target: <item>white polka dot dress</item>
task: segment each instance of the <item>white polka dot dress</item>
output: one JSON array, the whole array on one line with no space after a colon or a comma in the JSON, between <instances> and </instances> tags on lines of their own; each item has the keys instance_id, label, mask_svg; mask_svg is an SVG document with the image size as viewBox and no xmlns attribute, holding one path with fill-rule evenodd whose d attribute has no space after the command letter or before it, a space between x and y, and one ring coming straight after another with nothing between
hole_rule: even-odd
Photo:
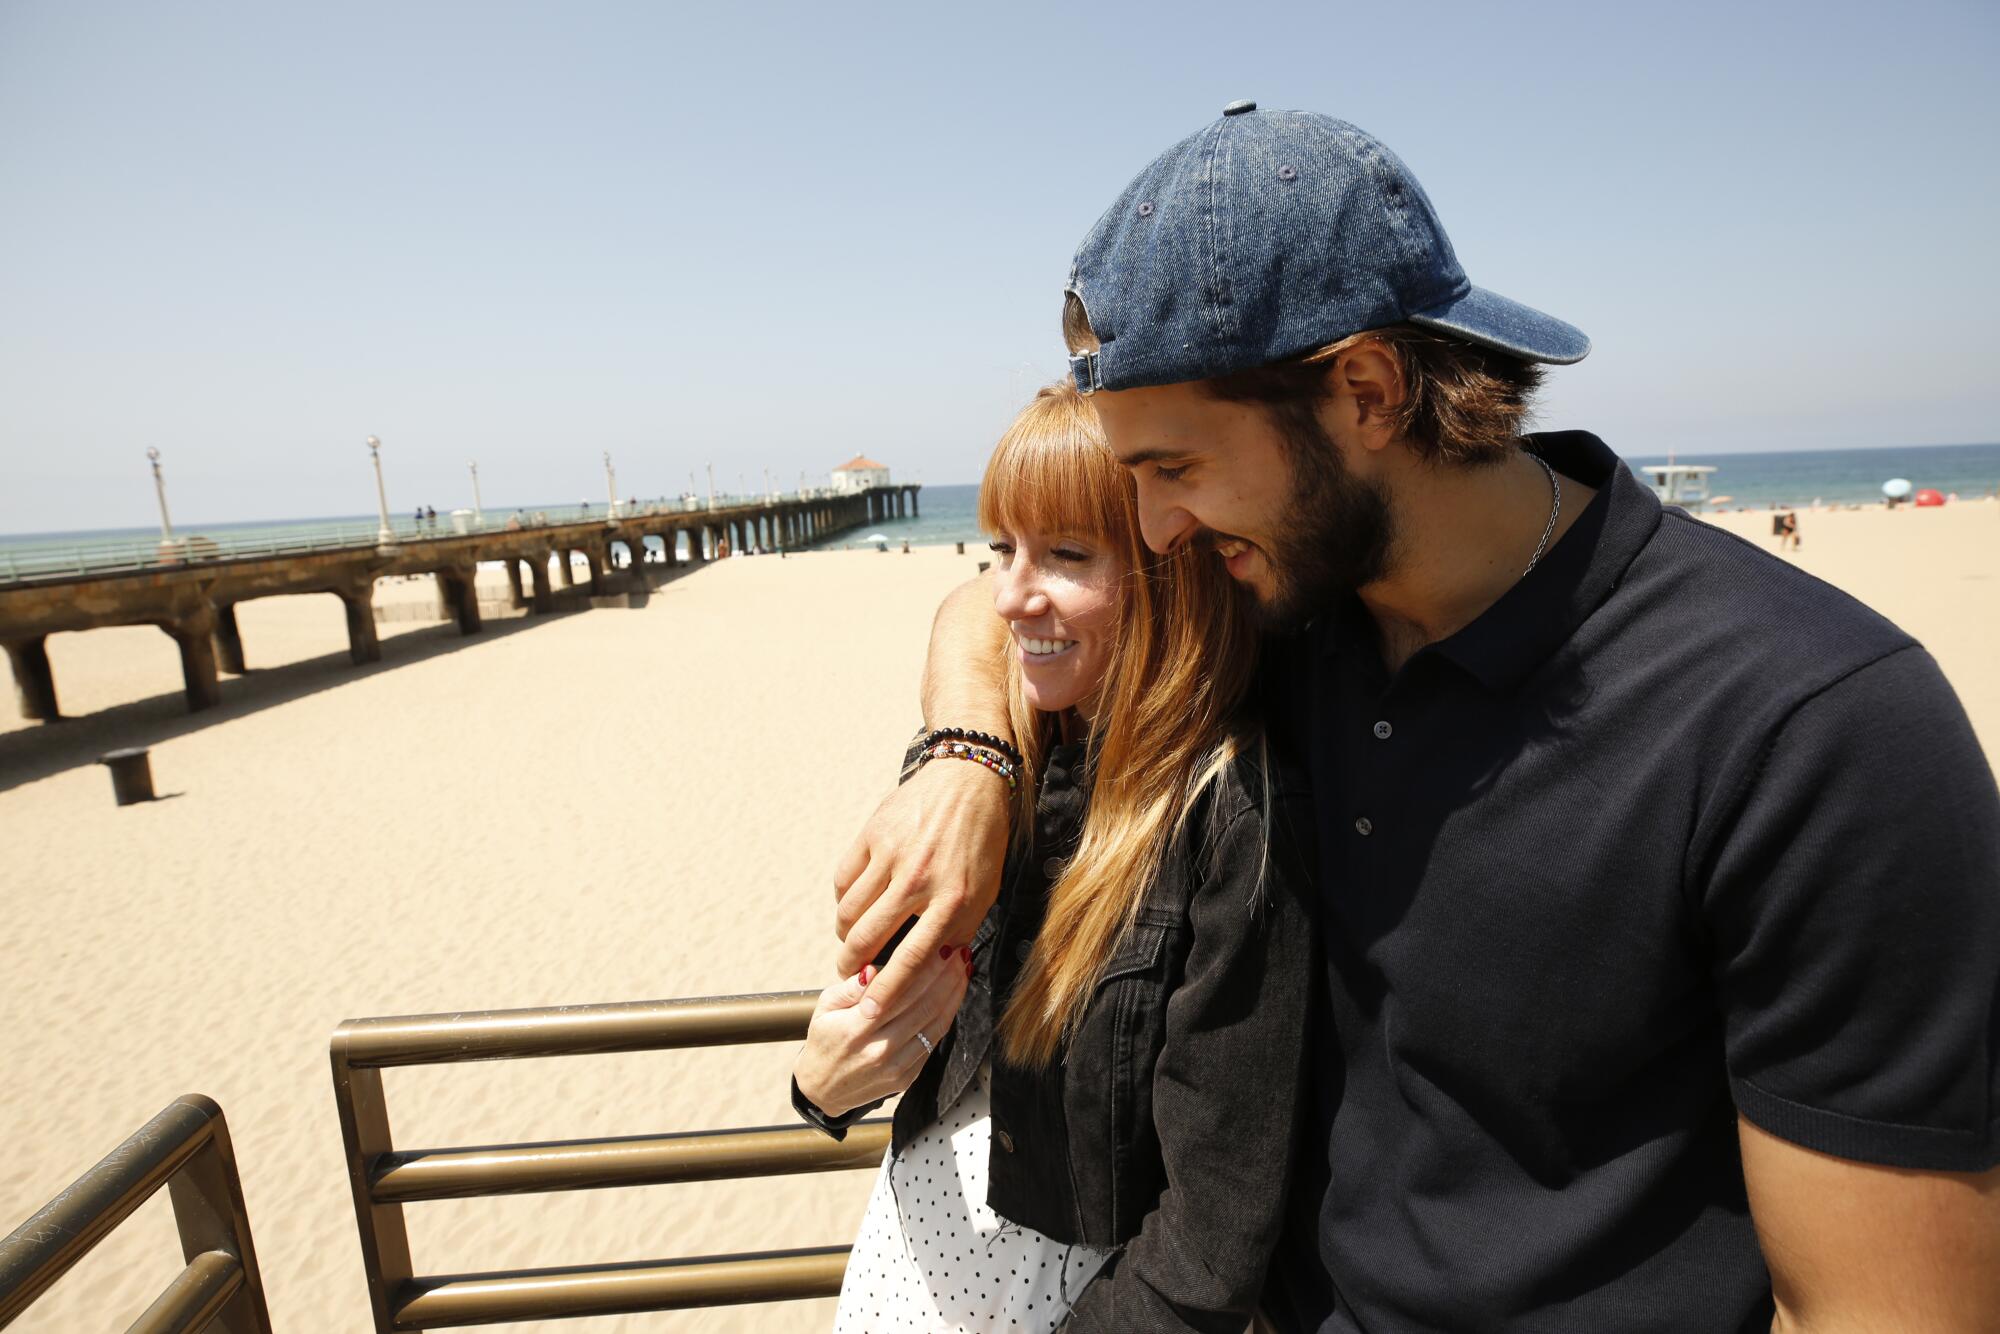
<instances>
[{"instance_id":1,"label":"white polka dot dress","mask_svg":"<svg viewBox=\"0 0 2000 1334\"><path fill-rule=\"evenodd\" d=\"M1090 1247L1064 1244L1000 1218L986 1205L990 1127L991 1070L985 1065L940 1122L923 1129L899 1155L885 1158L850 1256L834 1325L835 1334L893 1334L897 1331L955 1331L1047 1334L1056 1329L1108 1253Z\"/></svg>"}]
</instances>

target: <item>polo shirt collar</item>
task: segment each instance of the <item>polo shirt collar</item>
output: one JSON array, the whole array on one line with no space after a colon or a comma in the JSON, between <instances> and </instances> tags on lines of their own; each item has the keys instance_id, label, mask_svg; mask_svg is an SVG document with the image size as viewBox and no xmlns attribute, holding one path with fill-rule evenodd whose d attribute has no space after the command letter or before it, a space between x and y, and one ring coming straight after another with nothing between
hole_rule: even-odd
<instances>
[{"instance_id":1,"label":"polo shirt collar","mask_svg":"<svg viewBox=\"0 0 2000 1334\"><path fill-rule=\"evenodd\" d=\"M1582 431L1532 433L1526 437L1529 447L1563 475L1595 488L1597 493L1572 526L1532 570L1470 624L1426 650L1456 664L1492 692L1511 691L1567 641L1581 623L1605 601L1661 523L1661 503L1597 436ZM1357 597L1332 622L1356 625L1353 613L1368 621ZM1331 652L1351 636L1331 632L1324 641Z\"/></svg>"}]
</instances>

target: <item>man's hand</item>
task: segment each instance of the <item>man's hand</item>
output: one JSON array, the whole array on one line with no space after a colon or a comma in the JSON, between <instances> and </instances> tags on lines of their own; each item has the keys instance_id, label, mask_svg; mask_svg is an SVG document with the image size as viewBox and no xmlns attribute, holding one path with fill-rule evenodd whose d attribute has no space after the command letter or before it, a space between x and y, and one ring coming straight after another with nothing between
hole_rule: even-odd
<instances>
[{"instance_id":1,"label":"man's hand","mask_svg":"<svg viewBox=\"0 0 2000 1334\"><path fill-rule=\"evenodd\" d=\"M836 931L841 940L836 967L841 976L852 976L875 957L907 919L919 918L858 1005L867 1017L902 1006L941 951L968 942L997 897L1009 826L1009 791L1003 779L979 764L941 760L929 763L884 800L835 869Z\"/></svg>"},{"instance_id":2,"label":"man's hand","mask_svg":"<svg viewBox=\"0 0 2000 1334\"><path fill-rule=\"evenodd\" d=\"M934 1047L949 1029L965 993L972 969L969 951L961 948L933 955L916 969L910 999L902 1007L865 1018L857 1007L871 988L872 966L825 989L815 1007L807 1039L795 1063L794 1075L801 1093L825 1113L836 1116L907 1090L930 1052L916 1034L920 1033Z\"/></svg>"},{"instance_id":3,"label":"man's hand","mask_svg":"<svg viewBox=\"0 0 2000 1334\"><path fill-rule=\"evenodd\" d=\"M917 985L920 967L944 948L968 942L998 895L1009 827L1010 798L1005 780L976 763L944 760L931 762L884 800L835 869L837 976L848 977L873 961L906 920L920 917L857 1007L869 1016L901 1006ZM1006 623L994 612L992 579L984 574L959 586L942 602L933 625L922 688L922 714L928 727L970 728L1005 736L1010 730L1005 664L1009 641Z\"/></svg>"}]
</instances>

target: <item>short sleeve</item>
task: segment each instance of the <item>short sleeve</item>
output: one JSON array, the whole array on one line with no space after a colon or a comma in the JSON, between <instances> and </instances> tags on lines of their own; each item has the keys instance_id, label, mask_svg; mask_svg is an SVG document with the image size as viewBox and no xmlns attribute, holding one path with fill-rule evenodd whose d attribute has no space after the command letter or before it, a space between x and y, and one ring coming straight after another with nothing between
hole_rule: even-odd
<instances>
[{"instance_id":1,"label":"short sleeve","mask_svg":"<svg viewBox=\"0 0 2000 1334\"><path fill-rule=\"evenodd\" d=\"M1764 1130L1807 1148L1853 1160L1928 1170L1982 1170L1995 1164L2000 983L2000 792L1962 708L1929 654L1911 645L1846 675L1794 708L1770 738L1755 769L1722 796L1724 813L1700 856L1702 917L1714 954L1731 1086L1739 1112Z\"/></svg>"}]
</instances>

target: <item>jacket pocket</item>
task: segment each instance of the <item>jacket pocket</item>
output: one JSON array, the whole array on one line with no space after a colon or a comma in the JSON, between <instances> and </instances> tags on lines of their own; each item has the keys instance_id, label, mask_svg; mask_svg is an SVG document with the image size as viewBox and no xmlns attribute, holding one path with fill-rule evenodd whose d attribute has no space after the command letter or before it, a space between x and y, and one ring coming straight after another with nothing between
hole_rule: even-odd
<instances>
[{"instance_id":1,"label":"jacket pocket","mask_svg":"<svg viewBox=\"0 0 2000 1334\"><path fill-rule=\"evenodd\" d=\"M1164 956L1168 937L1184 926L1184 920L1177 914L1165 909L1141 908L1139 915L1120 942L1098 983L1100 992L1117 979L1154 970Z\"/></svg>"}]
</instances>

